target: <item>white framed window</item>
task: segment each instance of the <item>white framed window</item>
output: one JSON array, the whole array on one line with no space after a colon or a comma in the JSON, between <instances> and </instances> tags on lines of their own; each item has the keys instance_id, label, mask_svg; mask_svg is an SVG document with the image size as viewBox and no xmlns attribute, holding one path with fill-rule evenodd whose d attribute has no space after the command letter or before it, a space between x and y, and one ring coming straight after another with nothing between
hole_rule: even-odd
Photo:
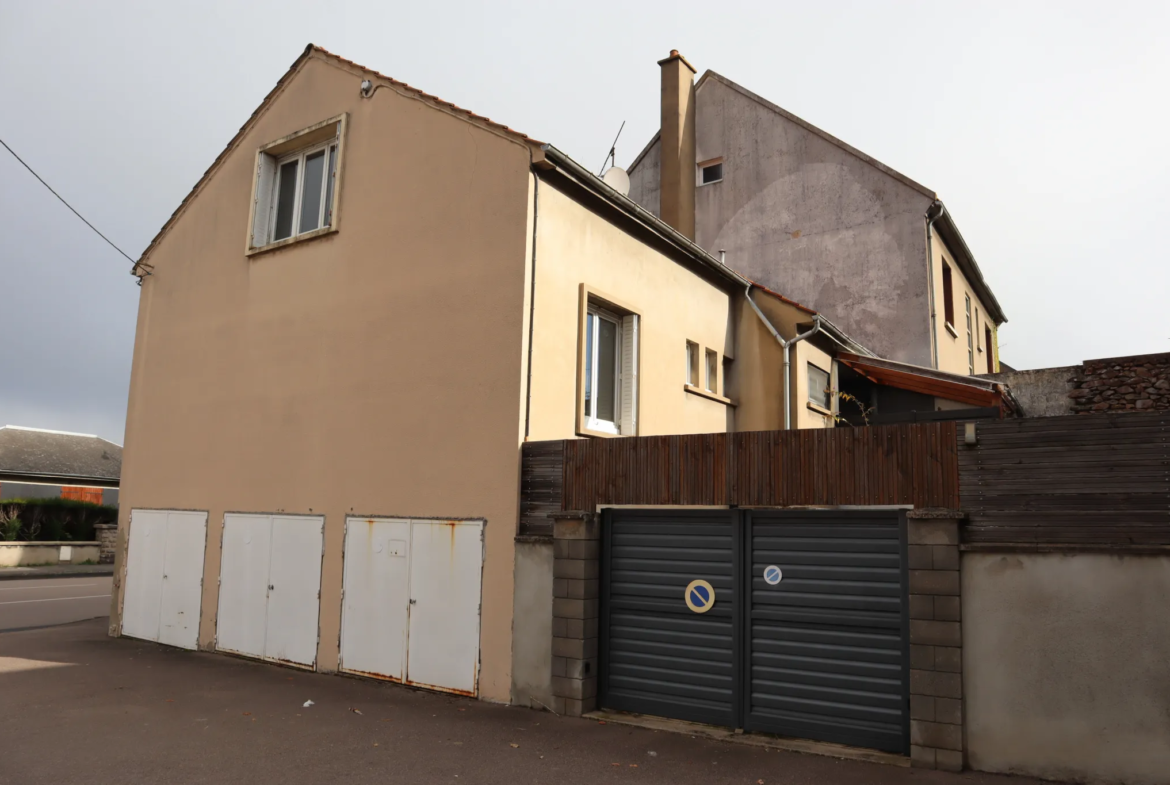
<instances>
[{"instance_id":1,"label":"white framed window","mask_svg":"<svg viewBox=\"0 0 1170 785\"><path fill-rule=\"evenodd\" d=\"M638 348L638 316L633 314L620 315L598 304L590 302L586 313L584 343L583 398L584 426L587 430L600 433L632 435L636 433Z\"/></svg>"},{"instance_id":2,"label":"white framed window","mask_svg":"<svg viewBox=\"0 0 1170 785\"><path fill-rule=\"evenodd\" d=\"M718 394L718 369L719 365L718 358L718 353L713 350L707 349L706 354L705 383L705 389L710 393Z\"/></svg>"},{"instance_id":3,"label":"white framed window","mask_svg":"<svg viewBox=\"0 0 1170 785\"><path fill-rule=\"evenodd\" d=\"M723 178L723 159L719 158L702 162L698 164L698 185L701 186L721 182Z\"/></svg>"},{"instance_id":4,"label":"white framed window","mask_svg":"<svg viewBox=\"0 0 1170 785\"><path fill-rule=\"evenodd\" d=\"M332 218L333 184L335 179L338 144L332 143L315 146L277 160L273 188L269 235L272 243L330 226Z\"/></svg>"},{"instance_id":5,"label":"white framed window","mask_svg":"<svg viewBox=\"0 0 1170 785\"><path fill-rule=\"evenodd\" d=\"M247 253L251 254L268 248L327 233L336 229L337 209L345 119L344 115L300 131L261 147L257 154L252 213Z\"/></svg>"},{"instance_id":6,"label":"white framed window","mask_svg":"<svg viewBox=\"0 0 1170 785\"><path fill-rule=\"evenodd\" d=\"M685 384L692 386L696 386L697 378L697 345L690 341L686 341L685 346L685 358L686 362L685 377Z\"/></svg>"},{"instance_id":7,"label":"white framed window","mask_svg":"<svg viewBox=\"0 0 1170 785\"><path fill-rule=\"evenodd\" d=\"M831 377L829 372L811 363L807 363L808 402L825 410L832 410L832 405Z\"/></svg>"}]
</instances>

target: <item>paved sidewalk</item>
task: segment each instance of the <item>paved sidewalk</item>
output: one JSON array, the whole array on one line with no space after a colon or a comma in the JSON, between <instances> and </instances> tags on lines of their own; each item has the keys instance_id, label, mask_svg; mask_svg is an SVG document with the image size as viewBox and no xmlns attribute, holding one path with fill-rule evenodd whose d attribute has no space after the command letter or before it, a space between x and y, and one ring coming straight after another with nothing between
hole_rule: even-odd
<instances>
[{"instance_id":1,"label":"paved sidewalk","mask_svg":"<svg viewBox=\"0 0 1170 785\"><path fill-rule=\"evenodd\" d=\"M71 565L12 567L0 567L0 581L36 578L56 578L67 577L113 575L114 571L114 564L98 564L96 565Z\"/></svg>"},{"instance_id":2,"label":"paved sidewalk","mask_svg":"<svg viewBox=\"0 0 1170 785\"><path fill-rule=\"evenodd\" d=\"M782 785L1020 785L1037 781L971 773L960 775L762 749L662 731L580 719L413 690L380 682L303 672L220 655L188 652L132 640L107 638L105 620L0 635L0 740L0 783L152 783L254 782L259 783L484 783L488 785L630 783Z\"/></svg>"}]
</instances>

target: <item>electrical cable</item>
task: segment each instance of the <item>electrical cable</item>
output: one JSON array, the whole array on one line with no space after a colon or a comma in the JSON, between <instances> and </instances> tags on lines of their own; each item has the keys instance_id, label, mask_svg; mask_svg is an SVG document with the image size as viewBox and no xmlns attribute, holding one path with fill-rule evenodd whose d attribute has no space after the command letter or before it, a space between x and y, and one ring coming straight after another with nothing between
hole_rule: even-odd
<instances>
[{"instance_id":1,"label":"electrical cable","mask_svg":"<svg viewBox=\"0 0 1170 785\"><path fill-rule=\"evenodd\" d=\"M0 138L0 145L4 146L13 156L18 161L59 200L100 237L134 265L138 263L103 234L62 197L34 170Z\"/></svg>"}]
</instances>

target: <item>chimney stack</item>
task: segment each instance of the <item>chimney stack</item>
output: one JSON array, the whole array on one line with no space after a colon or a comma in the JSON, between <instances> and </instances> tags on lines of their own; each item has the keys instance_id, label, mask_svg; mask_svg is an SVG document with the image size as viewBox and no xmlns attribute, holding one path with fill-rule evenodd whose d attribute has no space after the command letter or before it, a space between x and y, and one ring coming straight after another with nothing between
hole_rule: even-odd
<instances>
[{"instance_id":1,"label":"chimney stack","mask_svg":"<svg viewBox=\"0 0 1170 785\"><path fill-rule=\"evenodd\" d=\"M661 70L661 106L660 143L661 157L660 180L660 216L663 220L689 239L694 240L695 234L696 148L695 130L694 77L696 71L677 50L672 50L669 57L659 62Z\"/></svg>"}]
</instances>

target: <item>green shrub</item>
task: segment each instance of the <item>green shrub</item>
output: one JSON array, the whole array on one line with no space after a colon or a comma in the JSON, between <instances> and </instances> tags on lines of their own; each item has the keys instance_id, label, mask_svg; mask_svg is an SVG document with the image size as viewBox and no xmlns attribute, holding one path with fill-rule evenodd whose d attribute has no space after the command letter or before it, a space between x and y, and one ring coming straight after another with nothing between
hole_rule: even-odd
<instances>
[{"instance_id":1,"label":"green shrub","mask_svg":"<svg viewBox=\"0 0 1170 785\"><path fill-rule=\"evenodd\" d=\"M14 499L0 501L0 539L11 541L93 541L95 537L95 524L117 523L117 508L68 499L52 498L38 499Z\"/></svg>"}]
</instances>

